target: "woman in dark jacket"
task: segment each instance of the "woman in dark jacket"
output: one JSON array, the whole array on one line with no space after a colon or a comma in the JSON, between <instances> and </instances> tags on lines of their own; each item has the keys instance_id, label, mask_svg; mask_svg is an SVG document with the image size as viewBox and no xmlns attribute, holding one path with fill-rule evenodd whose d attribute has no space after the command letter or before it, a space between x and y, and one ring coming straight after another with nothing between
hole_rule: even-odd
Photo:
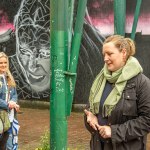
<instances>
[{"instance_id":1,"label":"woman in dark jacket","mask_svg":"<svg viewBox=\"0 0 150 150\"><path fill-rule=\"evenodd\" d=\"M103 53L105 64L103 68L94 81L90 91L89 102L89 109L85 109L85 124L87 128L91 133L91 140L90 145L92 150L146 150L146 139L147 135L150 130L150 80L146 76L142 74L143 70L141 66L135 57L132 56L135 54L135 45L133 41L129 38L125 38L119 35L113 35L106 39L103 45Z\"/></svg>"}]
</instances>

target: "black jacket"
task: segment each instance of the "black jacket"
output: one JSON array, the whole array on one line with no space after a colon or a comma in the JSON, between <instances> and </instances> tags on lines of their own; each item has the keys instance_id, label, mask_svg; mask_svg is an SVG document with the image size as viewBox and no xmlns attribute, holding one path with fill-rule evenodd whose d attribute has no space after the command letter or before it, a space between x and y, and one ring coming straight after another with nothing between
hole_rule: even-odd
<instances>
[{"instance_id":1,"label":"black jacket","mask_svg":"<svg viewBox=\"0 0 150 150\"><path fill-rule=\"evenodd\" d=\"M113 111L112 111L111 115L108 119L108 123L111 127L111 130L112 134L111 139L108 139L104 140L104 150L145 150L146 148L146 139L147 135L150 130L150 80L144 75L140 73L135 77L129 80L123 92L122 96L120 100ZM100 140L101 140L100 136L98 132L93 130L86 121L86 115L85 118L85 125L91 134L91 140L90 144L91 150L102 150L102 148Z\"/></svg>"}]
</instances>

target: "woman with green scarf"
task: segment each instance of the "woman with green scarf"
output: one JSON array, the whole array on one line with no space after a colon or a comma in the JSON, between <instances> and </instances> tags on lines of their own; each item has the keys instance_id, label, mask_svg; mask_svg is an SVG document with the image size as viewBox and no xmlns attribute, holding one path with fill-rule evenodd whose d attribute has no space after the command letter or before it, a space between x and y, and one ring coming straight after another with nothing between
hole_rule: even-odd
<instances>
[{"instance_id":1,"label":"woman with green scarf","mask_svg":"<svg viewBox=\"0 0 150 150\"><path fill-rule=\"evenodd\" d=\"M103 45L103 54L105 63L103 68L97 76L93 83L90 91L89 102L89 108L84 110L85 114L85 124L87 128L91 133L91 139L90 144L91 150L146 150L146 139L147 135L150 130L150 80L143 74L143 70L137 59L133 56L135 53L135 45L133 41L129 38L125 38L119 35L113 35L106 39Z\"/></svg>"}]
</instances>

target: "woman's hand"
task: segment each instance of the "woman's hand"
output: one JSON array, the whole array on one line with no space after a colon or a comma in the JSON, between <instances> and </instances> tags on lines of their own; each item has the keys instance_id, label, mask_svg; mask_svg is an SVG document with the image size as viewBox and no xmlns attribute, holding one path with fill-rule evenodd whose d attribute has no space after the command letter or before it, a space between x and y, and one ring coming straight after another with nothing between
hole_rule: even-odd
<instances>
[{"instance_id":1,"label":"woman's hand","mask_svg":"<svg viewBox=\"0 0 150 150\"><path fill-rule=\"evenodd\" d=\"M20 106L17 104L15 105L15 109L18 113L20 109Z\"/></svg>"},{"instance_id":2,"label":"woman's hand","mask_svg":"<svg viewBox=\"0 0 150 150\"><path fill-rule=\"evenodd\" d=\"M111 130L110 126L100 126L98 127L99 133L102 137L106 139L107 138L111 138Z\"/></svg>"},{"instance_id":3,"label":"woman's hand","mask_svg":"<svg viewBox=\"0 0 150 150\"><path fill-rule=\"evenodd\" d=\"M18 112L20 108L20 107L17 103L13 101L9 101L8 104L9 109L13 109L13 108Z\"/></svg>"},{"instance_id":4,"label":"woman's hand","mask_svg":"<svg viewBox=\"0 0 150 150\"><path fill-rule=\"evenodd\" d=\"M97 117L93 114L91 114L93 113L85 109L84 111L87 116L87 121L92 128L96 130L97 130L97 129L99 126Z\"/></svg>"}]
</instances>

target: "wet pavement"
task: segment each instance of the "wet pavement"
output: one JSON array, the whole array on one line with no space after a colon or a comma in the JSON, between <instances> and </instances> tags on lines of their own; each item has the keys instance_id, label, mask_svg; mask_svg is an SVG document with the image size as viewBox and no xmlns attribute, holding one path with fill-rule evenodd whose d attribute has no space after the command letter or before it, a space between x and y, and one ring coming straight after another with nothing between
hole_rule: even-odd
<instances>
[{"instance_id":1,"label":"wet pavement","mask_svg":"<svg viewBox=\"0 0 150 150\"><path fill-rule=\"evenodd\" d=\"M49 125L50 119L49 110L45 109L44 110L36 109L30 109L22 108L21 111L22 112L18 114L18 119L20 123L19 142L19 150L34 150L39 146L40 142L41 136L43 136L46 131L49 130ZM83 113L72 112L70 117L68 117L68 146L69 150L89 150L89 143L90 135L86 129L85 128L83 121ZM148 135L147 143L147 150L150 150L150 135Z\"/></svg>"}]
</instances>

